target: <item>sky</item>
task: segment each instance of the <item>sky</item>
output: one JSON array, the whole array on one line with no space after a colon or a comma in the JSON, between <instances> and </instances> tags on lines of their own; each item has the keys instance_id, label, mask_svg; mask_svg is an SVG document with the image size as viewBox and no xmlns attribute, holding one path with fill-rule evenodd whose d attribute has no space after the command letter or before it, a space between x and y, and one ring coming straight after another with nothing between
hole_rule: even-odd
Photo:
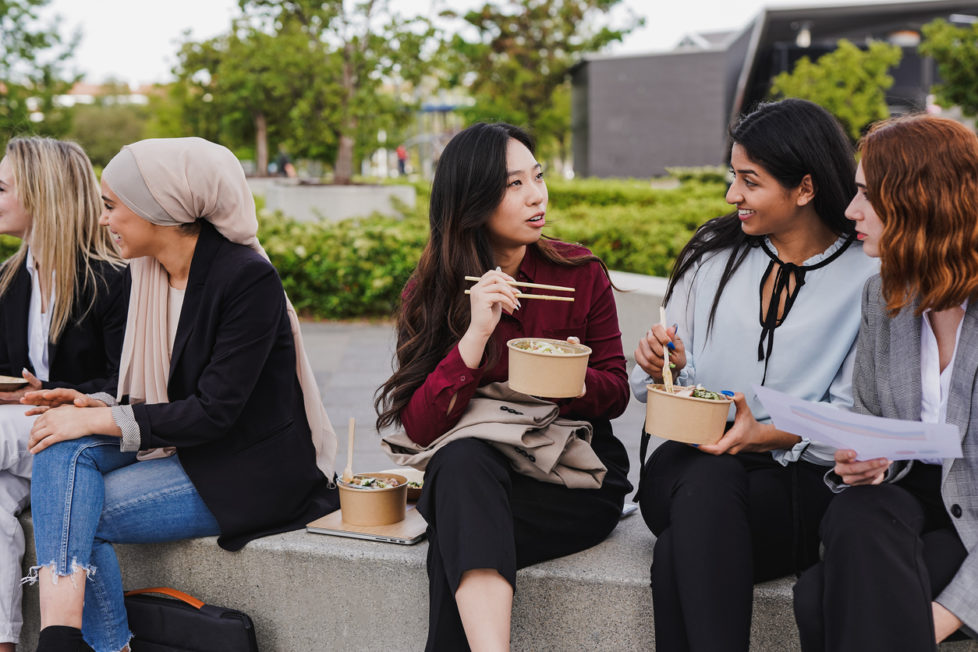
<instances>
[{"instance_id":1,"label":"sky","mask_svg":"<svg viewBox=\"0 0 978 652\"><path fill-rule=\"evenodd\" d=\"M189 30L194 41L209 38L227 31L232 16L237 14L237 0L51 0L47 13L61 15L64 34L79 29L82 38L71 66L89 82L102 82L110 78L134 84L170 81L176 51L185 31ZM886 2L879 0L623 0L623 6L645 19L645 26L629 35L624 42L609 49L609 54L641 53L671 49L685 34L698 31L739 30L748 24L763 7L822 6ZM405 16L419 15L434 16L442 9L480 6L485 0L391 0L391 9Z\"/></svg>"}]
</instances>

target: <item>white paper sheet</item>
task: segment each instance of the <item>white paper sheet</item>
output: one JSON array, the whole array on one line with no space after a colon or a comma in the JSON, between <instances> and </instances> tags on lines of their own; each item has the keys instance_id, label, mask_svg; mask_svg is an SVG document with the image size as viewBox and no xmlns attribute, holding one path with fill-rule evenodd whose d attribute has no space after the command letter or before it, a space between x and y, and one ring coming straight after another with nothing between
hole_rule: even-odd
<instances>
[{"instance_id":1,"label":"white paper sheet","mask_svg":"<svg viewBox=\"0 0 978 652\"><path fill-rule=\"evenodd\" d=\"M962 458L962 451L959 430L954 424L934 424L878 417L854 413L823 403L805 401L760 385L754 385L753 389L777 428L836 448L855 450L861 460L884 458L891 460L950 458Z\"/></svg>"}]
</instances>

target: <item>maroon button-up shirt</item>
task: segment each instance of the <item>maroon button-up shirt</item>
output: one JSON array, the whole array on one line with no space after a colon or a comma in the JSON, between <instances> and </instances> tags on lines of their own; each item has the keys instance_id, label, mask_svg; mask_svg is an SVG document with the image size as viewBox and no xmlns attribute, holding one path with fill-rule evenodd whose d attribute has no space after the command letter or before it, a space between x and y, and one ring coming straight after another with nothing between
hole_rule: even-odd
<instances>
[{"instance_id":1,"label":"maroon button-up shirt","mask_svg":"<svg viewBox=\"0 0 978 652\"><path fill-rule=\"evenodd\" d=\"M426 445L452 428L460 418L478 386L508 380L508 355L504 345L508 340L521 337L539 337L559 339L575 336L592 349L586 376L586 395L580 398L559 401L561 415L582 420L611 419L620 415L626 407L629 396L628 381L615 302L610 282L599 264L594 262L579 267L559 266L544 259L535 246L529 246L515 278L520 281L575 287L574 302L564 302L523 299L519 310L511 315L503 313L492 337L501 356L492 367L469 368L463 361L456 345L415 392L400 416L407 435L418 444ZM549 242L560 252L569 258L589 253L584 247L554 241ZM532 292L563 295L565 293L522 289L523 293Z\"/></svg>"}]
</instances>

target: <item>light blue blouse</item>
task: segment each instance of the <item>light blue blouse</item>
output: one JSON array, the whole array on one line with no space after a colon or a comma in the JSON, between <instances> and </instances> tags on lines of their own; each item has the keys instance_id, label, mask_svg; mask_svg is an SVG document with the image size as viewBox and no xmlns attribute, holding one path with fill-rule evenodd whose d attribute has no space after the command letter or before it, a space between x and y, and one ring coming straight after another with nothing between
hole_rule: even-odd
<instances>
[{"instance_id":1,"label":"light blue blouse","mask_svg":"<svg viewBox=\"0 0 978 652\"><path fill-rule=\"evenodd\" d=\"M765 386L805 400L827 402L847 409L852 405L851 379L860 320L860 298L865 281L879 270L878 260L864 255L861 244L854 242L837 259L818 269L807 271L795 302L782 324L775 331ZM721 294L712 328L707 332L710 310L730 250L710 254L693 266L677 283L666 309L669 324L675 323L686 348L687 363L675 382L685 385L699 384L714 391L727 390L744 392L755 418L764 423L771 419L750 388L754 384L760 384L764 374L764 361L757 361L760 333L760 281L771 259L759 248L752 248ZM771 451L774 459L784 465L801 459L824 465L833 465L833 449L803 439L791 449ZM637 364L629 377L634 395L645 403L650 378ZM837 251L846 242L842 237L825 251L803 262L804 266L814 265ZM777 254L775 247L767 240L768 249Z\"/></svg>"}]
</instances>

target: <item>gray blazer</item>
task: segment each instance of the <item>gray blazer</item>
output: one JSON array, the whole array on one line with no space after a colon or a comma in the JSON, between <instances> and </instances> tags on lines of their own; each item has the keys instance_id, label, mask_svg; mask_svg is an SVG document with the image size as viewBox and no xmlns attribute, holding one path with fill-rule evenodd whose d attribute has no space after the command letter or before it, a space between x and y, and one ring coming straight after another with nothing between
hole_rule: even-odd
<instances>
[{"instance_id":1,"label":"gray blazer","mask_svg":"<svg viewBox=\"0 0 978 652\"><path fill-rule=\"evenodd\" d=\"M944 459L941 490L945 506L965 548L969 554L953 579L936 600L963 621L972 632L978 631L978 386L975 381L978 370L978 300L969 301L956 351L947 406L947 422L957 426L962 437L963 459ZM880 289L880 278L877 274L866 282L862 299L862 321L857 342L856 362L853 379L854 411L886 417L919 421L921 413L920 317L914 315L916 302L890 319ZM913 462L895 462L885 480L892 482L904 476Z\"/></svg>"}]
</instances>

